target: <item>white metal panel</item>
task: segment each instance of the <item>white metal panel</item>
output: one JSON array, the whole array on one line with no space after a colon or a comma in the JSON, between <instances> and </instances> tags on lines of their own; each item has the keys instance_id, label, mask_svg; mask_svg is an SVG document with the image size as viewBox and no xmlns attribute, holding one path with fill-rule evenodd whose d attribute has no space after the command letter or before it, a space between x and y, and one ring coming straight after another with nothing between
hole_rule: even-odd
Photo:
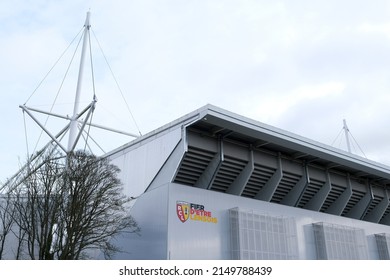
<instances>
[{"instance_id":1,"label":"white metal panel","mask_svg":"<svg viewBox=\"0 0 390 280\"><path fill-rule=\"evenodd\" d=\"M181 138L181 129L178 128L152 140L142 145L138 145L132 149L129 148L125 150L118 157L116 153L111 161L111 162L121 169L120 176L119 176L124 186L124 190L125 194L131 197L136 197L143 193L149 185L171 153Z\"/></svg>"},{"instance_id":2,"label":"white metal panel","mask_svg":"<svg viewBox=\"0 0 390 280\"><path fill-rule=\"evenodd\" d=\"M116 241L115 245L119 247L123 252L117 253L114 257L114 259L167 259L167 226L168 186L162 186L162 187L146 192L139 198L137 200L131 210L131 214L138 224L140 228L140 233L136 234L132 233L123 235L116 237Z\"/></svg>"},{"instance_id":3,"label":"white metal panel","mask_svg":"<svg viewBox=\"0 0 390 280\"><path fill-rule=\"evenodd\" d=\"M368 259L378 259L379 257L375 241L371 236L378 233L385 233L390 234L390 227L384 225L313 211L235 196L176 184L171 184L169 188L168 223L168 248L169 254L172 259L231 259L229 209L237 207L262 213L277 217L278 216L289 218L293 218L296 222L297 235L296 235L298 247L297 249L298 259L317 259L316 248L312 223L322 222L351 227L363 230L368 241ZM189 219L183 223L178 217L177 210L177 203L182 201L195 204L202 205L205 211L211 212L212 217L217 219L218 223L203 222Z\"/></svg>"}]
</instances>

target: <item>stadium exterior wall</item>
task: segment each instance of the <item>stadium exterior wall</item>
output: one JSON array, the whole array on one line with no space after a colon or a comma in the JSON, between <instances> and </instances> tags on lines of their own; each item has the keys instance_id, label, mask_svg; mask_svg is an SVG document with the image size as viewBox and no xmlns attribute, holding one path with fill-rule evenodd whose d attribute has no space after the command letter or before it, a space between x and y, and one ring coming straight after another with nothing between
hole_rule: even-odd
<instances>
[{"instance_id":1,"label":"stadium exterior wall","mask_svg":"<svg viewBox=\"0 0 390 280\"><path fill-rule=\"evenodd\" d=\"M252 216L262 217L274 226L282 225L278 232L269 228L266 234L268 238L264 243L262 249L260 245L253 244L246 258L250 259L250 252L253 259L318 259L318 245L315 238L316 225L320 223L343 230L359 231L364 234L364 240L360 240L361 244L356 244L356 239L344 248L348 250L349 246L362 247L362 253L348 256L336 255L335 259L380 259L375 234L385 234L390 235L390 230L388 226L312 211L261 201L189 187L172 183L170 183L145 193L133 207L133 215L139 221L142 231L140 236L129 236L121 240L121 247L130 254L116 255L117 259L231 259L244 257L235 257L232 241L231 209L237 209L243 213L248 213ZM195 205L205 210L211 219L207 220L196 220L196 213L192 214L184 221L179 218L178 207L184 202ZM342 249L342 244L347 242L341 235L339 240L335 240ZM241 237L241 242L252 242L246 238ZM284 248L270 248L280 246L286 240ZM254 240L256 237L256 226L253 231ZM264 253L264 246L269 249ZM246 222L255 223L253 219ZM275 237L278 233L280 237Z\"/></svg>"},{"instance_id":2,"label":"stadium exterior wall","mask_svg":"<svg viewBox=\"0 0 390 280\"><path fill-rule=\"evenodd\" d=\"M390 167L354 155L291 133L260 123L210 105L207 105L104 155L121 169L120 177L126 195L131 198L131 213L141 228L140 234L124 234L115 239L122 252L115 255L115 259L368 259L390 259ZM12 252L6 252L5 258L12 258ZM103 258L100 253L96 251L96 258Z\"/></svg>"},{"instance_id":3,"label":"stadium exterior wall","mask_svg":"<svg viewBox=\"0 0 390 280\"><path fill-rule=\"evenodd\" d=\"M207 105L106 155L122 170L121 176L127 195L134 198L131 211L141 228L141 234L124 236L117 241L124 252L116 255L117 259L388 259L390 254L390 202L387 187L390 183L390 168L386 166L302 137L246 118L211 105ZM246 189L251 179L255 184L256 194L251 195Z\"/></svg>"}]
</instances>

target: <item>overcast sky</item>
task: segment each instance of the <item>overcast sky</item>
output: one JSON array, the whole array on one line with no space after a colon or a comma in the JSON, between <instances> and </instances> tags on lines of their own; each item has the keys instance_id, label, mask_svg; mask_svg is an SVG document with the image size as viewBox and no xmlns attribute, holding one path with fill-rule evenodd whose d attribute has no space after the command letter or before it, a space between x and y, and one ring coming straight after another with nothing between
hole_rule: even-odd
<instances>
[{"instance_id":1,"label":"overcast sky","mask_svg":"<svg viewBox=\"0 0 390 280\"><path fill-rule=\"evenodd\" d=\"M25 122L19 105L23 104L49 111L58 92L58 97L52 111L72 115L77 76L78 62L73 63L65 83L60 90L62 78L71 59L78 39L72 45L42 85L34 92L39 83L83 27L87 10L91 11L92 34L91 38L96 92L98 100L95 121L121 130L145 134L208 103L326 144L345 149L345 139L338 137L345 119L354 138L369 159L390 165L390 132L389 127L390 109L390 1L339 1L183 0L146 0L76 1L6 0L0 2L0 72L1 112L0 181L14 174L26 157L27 151L32 152L45 143L44 136L39 140L38 128L27 116ZM133 121L101 52L98 43L107 59L138 126ZM83 84L82 107L90 102L93 92L89 81ZM109 136L110 142L103 142L104 150L108 151L129 140L121 138L116 142ZM50 119L47 125L56 132L62 127ZM26 143L25 130L29 136ZM356 145L355 152L361 155Z\"/></svg>"}]
</instances>

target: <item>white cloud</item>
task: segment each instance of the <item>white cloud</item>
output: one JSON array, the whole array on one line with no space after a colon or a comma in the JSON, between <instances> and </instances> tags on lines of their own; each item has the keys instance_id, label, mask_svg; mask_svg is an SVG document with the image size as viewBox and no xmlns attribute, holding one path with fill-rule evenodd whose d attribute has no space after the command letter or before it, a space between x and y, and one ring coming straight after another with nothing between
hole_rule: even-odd
<instances>
[{"instance_id":1,"label":"white cloud","mask_svg":"<svg viewBox=\"0 0 390 280\"><path fill-rule=\"evenodd\" d=\"M345 87L344 83L333 81L324 84L304 85L285 93L271 92L266 93L254 98L249 104L252 104L252 117L266 122L270 122L276 124L278 120L287 114L289 110L303 103L307 103L320 102L327 98L333 99L342 94ZM246 99L243 103L247 103ZM248 104L244 105L248 107Z\"/></svg>"},{"instance_id":2,"label":"white cloud","mask_svg":"<svg viewBox=\"0 0 390 280\"><path fill-rule=\"evenodd\" d=\"M360 32L364 33L368 33L381 35L385 35L386 37L390 37L390 22L378 23L371 23L367 22L362 24L356 29Z\"/></svg>"},{"instance_id":3,"label":"white cloud","mask_svg":"<svg viewBox=\"0 0 390 280\"><path fill-rule=\"evenodd\" d=\"M5 118L0 121L1 129L7 132L3 138L0 180L16 169L18 156L22 158L25 153L23 121L18 105L24 102L64 49L84 24L86 10L92 9L92 27L101 44L142 132L145 133L207 103L211 103L232 111L291 131L328 144L334 139L342 125L342 119L346 118L355 137L368 154L385 162L390 157L388 141L387 125L390 84L388 73L390 40L389 7L384 1L373 3L365 1L272 1L242 0L185 1L175 0L121 1L37 1L17 0L8 3L4 1L0 3L0 59L5 67L0 68L0 87L3 99L0 107ZM98 104L95 118L107 125L136 132L108 70L95 51ZM62 76L59 70L30 102L35 105L51 104ZM75 86L73 76L60 95L61 103L72 102ZM88 91L84 101L88 103L91 95Z\"/></svg>"}]
</instances>

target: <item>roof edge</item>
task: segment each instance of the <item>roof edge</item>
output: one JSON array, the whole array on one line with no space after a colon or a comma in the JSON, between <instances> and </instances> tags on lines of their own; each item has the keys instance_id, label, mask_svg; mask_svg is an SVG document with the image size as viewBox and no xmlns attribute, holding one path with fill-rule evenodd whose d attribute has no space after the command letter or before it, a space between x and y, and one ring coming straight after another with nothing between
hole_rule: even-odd
<instances>
[{"instance_id":1,"label":"roof edge","mask_svg":"<svg viewBox=\"0 0 390 280\"><path fill-rule=\"evenodd\" d=\"M348 166L360 167L364 170L368 170L386 178L390 179L390 167L381 163L364 158L347 152L342 150L282 129L261 122L229 111L211 104L207 104L199 108L142 136L141 136L126 144L121 146L106 154L105 156L109 156L134 145L138 145L143 143L158 135L167 133L170 131L179 127L187 127L200 120L207 121L207 117L211 116L216 119L232 125L243 127L247 131L253 131L264 135L282 145L287 145L302 152L308 152L313 155L338 163Z\"/></svg>"}]
</instances>

